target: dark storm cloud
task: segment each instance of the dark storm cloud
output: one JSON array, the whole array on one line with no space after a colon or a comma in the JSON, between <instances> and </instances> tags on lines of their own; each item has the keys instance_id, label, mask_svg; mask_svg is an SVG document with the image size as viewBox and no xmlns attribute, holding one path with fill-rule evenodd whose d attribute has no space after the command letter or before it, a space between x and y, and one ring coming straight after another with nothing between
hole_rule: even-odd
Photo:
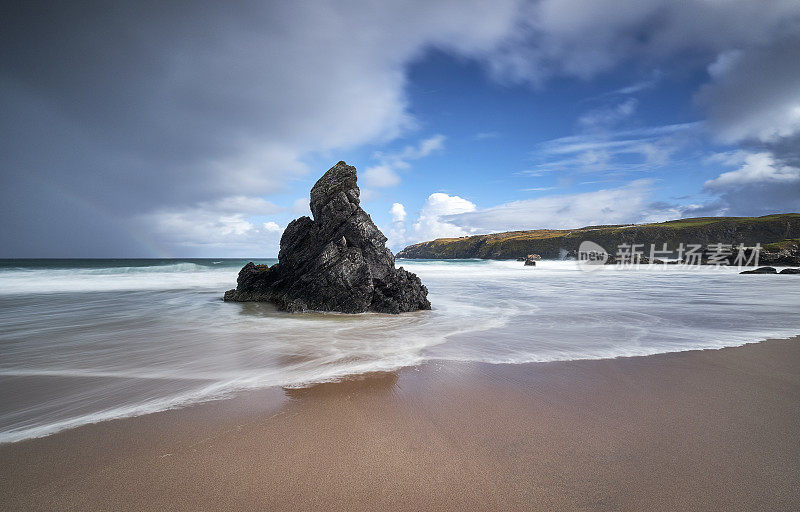
<instances>
[{"instance_id":1,"label":"dark storm cloud","mask_svg":"<svg viewBox=\"0 0 800 512\"><path fill-rule=\"evenodd\" d=\"M167 204L176 205L214 197L226 184L226 176L209 163L238 155L245 133L258 133L257 124L272 114L270 103L253 101L237 84L234 73L224 74L232 62L214 67L215 47L234 42L222 32L236 21L242 30L257 20L242 16L234 20L222 3L85 3L51 2L39 4L25 2L3 10L0 42L3 52L0 80L3 185L3 216L8 222L2 236L3 251L27 254L121 254L143 250L131 231L131 216ZM270 163L287 173L298 171L297 162L277 160ZM280 183L266 178L258 185L261 193L278 187ZM249 81L258 79L250 68L241 71ZM256 115L246 115L248 100Z\"/></svg>"},{"instance_id":2,"label":"dark storm cloud","mask_svg":"<svg viewBox=\"0 0 800 512\"><path fill-rule=\"evenodd\" d=\"M727 142L759 142L779 145L783 140L800 132L800 24L795 24L795 31L787 35L780 35L768 43L745 50L737 49L724 52L708 67L713 81L703 87L697 96L699 103L708 109L710 125L716 130L720 138Z\"/></svg>"},{"instance_id":3,"label":"dark storm cloud","mask_svg":"<svg viewBox=\"0 0 800 512\"><path fill-rule=\"evenodd\" d=\"M782 211L800 211L800 58L800 28L788 23L772 39L748 49L736 49L721 54L709 68L713 80L699 91L696 99L709 110L709 124L723 141L740 144L743 149L739 157L740 167L706 183L706 189L719 195L719 207L726 213L740 215L760 215Z\"/></svg>"},{"instance_id":4,"label":"dark storm cloud","mask_svg":"<svg viewBox=\"0 0 800 512\"><path fill-rule=\"evenodd\" d=\"M114 235L120 227L156 237L180 215L196 215L198 205L217 204L232 195L264 196L282 188L288 179L304 171L302 157L310 152L340 148L393 137L411 123L404 96L404 65L429 44L466 54L491 44L509 28L517 5L512 1L490 6L477 2L467 8L450 1L423 6L395 5L372 9L359 2L185 2L20 2L2 7L0 88L3 215L7 221L0 238L3 254L121 254L133 248L129 233ZM226 213L203 210L211 216Z\"/></svg>"}]
</instances>

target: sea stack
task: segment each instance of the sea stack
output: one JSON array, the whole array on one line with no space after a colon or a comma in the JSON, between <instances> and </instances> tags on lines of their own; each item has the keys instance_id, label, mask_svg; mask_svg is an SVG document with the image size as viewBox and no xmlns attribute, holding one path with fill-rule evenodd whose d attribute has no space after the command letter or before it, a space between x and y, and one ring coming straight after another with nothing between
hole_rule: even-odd
<instances>
[{"instance_id":1,"label":"sea stack","mask_svg":"<svg viewBox=\"0 0 800 512\"><path fill-rule=\"evenodd\" d=\"M261 301L272 302L280 309L293 312L309 310L357 313L369 311L388 313L399 313L431 308L427 295L427 289L416 275L401 268L395 268L395 260L391 251L385 247L386 238L360 206L356 168L340 161L323 175L316 183L310 192L310 207L314 219L304 216L294 220L286 227L280 240L279 262L271 267L249 263L243 267L238 276L236 289L227 291L224 296L224 301Z\"/></svg>"}]
</instances>

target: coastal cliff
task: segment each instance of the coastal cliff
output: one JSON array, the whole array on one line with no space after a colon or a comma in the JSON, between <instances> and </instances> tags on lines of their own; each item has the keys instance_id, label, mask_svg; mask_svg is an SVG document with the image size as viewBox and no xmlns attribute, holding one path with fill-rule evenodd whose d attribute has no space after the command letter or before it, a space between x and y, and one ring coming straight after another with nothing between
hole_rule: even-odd
<instances>
[{"instance_id":1,"label":"coastal cliff","mask_svg":"<svg viewBox=\"0 0 800 512\"><path fill-rule=\"evenodd\" d=\"M683 219L651 224L590 226L568 230L540 230L520 231L468 236L457 238L442 238L408 246L397 254L397 258L422 259L509 259L520 258L533 253L549 259L575 255L581 242L589 240L596 243L613 253L618 245L625 244L655 244L659 248L666 243L669 249L675 249L680 243L705 245L717 243L754 245L759 242L763 245L800 237L800 213L787 213L755 217L710 217Z\"/></svg>"}]
</instances>

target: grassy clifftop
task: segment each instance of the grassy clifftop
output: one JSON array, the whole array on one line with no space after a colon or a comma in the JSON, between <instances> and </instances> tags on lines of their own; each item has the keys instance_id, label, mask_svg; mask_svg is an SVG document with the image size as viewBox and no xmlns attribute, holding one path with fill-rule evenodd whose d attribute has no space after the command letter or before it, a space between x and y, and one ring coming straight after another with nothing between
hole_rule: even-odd
<instances>
[{"instance_id":1,"label":"grassy clifftop","mask_svg":"<svg viewBox=\"0 0 800 512\"><path fill-rule=\"evenodd\" d=\"M788 213L754 217L706 217L683 219L651 224L590 226L568 230L541 230L519 231L469 236L458 238L443 238L408 246L396 255L402 258L431 259L458 259L471 258L494 259L511 259L534 253L546 258L557 258L565 253L574 255L582 241L589 240L601 245L612 254L620 244L655 244L659 247L665 243L672 249L680 244L743 243L747 245L775 243L787 239L800 238L800 213Z\"/></svg>"}]
</instances>

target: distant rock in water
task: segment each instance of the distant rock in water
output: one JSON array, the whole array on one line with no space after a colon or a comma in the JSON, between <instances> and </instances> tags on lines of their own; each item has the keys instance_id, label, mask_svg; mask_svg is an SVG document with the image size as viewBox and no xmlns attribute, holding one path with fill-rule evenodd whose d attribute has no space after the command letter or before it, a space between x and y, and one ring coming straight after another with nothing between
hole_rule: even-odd
<instances>
[{"instance_id":1,"label":"distant rock in water","mask_svg":"<svg viewBox=\"0 0 800 512\"><path fill-rule=\"evenodd\" d=\"M416 275L396 266L394 256L385 246L386 238L360 206L356 169L341 161L323 175L312 188L310 205L314 220L304 216L294 220L285 229L280 241L279 262L271 267L249 263L239 272L236 289L226 291L224 301L268 301L287 311L317 310L356 313L369 311L389 313L398 313L431 308L427 297L427 289Z\"/></svg>"},{"instance_id":2,"label":"distant rock in water","mask_svg":"<svg viewBox=\"0 0 800 512\"><path fill-rule=\"evenodd\" d=\"M739 274L776 274L777 270L773 267L766 266L768 267L761 267L751 270L743 271Z\"/></svg>"},{"instance_id":3,"label":"distant rock in water","mask_svg":"<svg viewBox=\"0 0 800 512\"><path fill-rule=\"evenodd\" d=\"M540 261L542 259L540 255L536 254L530 254L525 257L523 261L525 266L534 266L536 265L536 261Z\"/></svg>"}]
</instances>

